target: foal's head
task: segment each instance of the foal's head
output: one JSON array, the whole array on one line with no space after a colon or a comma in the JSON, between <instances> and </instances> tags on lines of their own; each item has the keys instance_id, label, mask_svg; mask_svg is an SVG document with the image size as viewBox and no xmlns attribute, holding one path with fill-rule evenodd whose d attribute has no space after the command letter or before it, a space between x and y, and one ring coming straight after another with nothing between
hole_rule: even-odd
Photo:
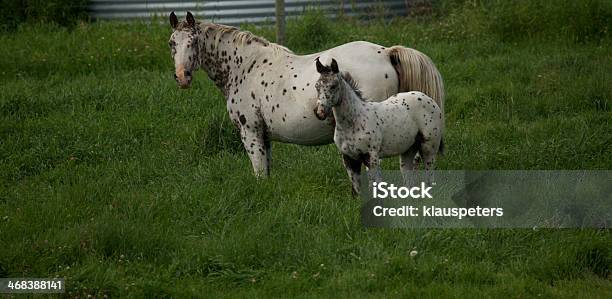
<instances>
[{"instance_id":1,"label":"foal's head","mask_svg":"<svg viewBox=\"0 0 612 299\"><path fill-rule=\"evenodd\" d=\"M198 27L194 17L190 12L187 12L186 20L179 23L177 16L172 12L170 15L170 23L173 29L173 32L170 38L169 45L171 49L171 54L175 63L175 72L174 76L177 83L181 88L187 88L190 86L192 79L192 74L199 66L198 60L199 54L199 45L197 40L200 30Z\"/></svg>"},{"instance_id":2,"label":"foal's head","mask_svg":"<svg viewBox=\"0 0 612 299\"><path fill-rule=\"evenodd\" d=\"M316 62L317 73L321 74L315 85L318 95L317 105L315 109L315 114L319 120L324 120L331 112L331 108L339 103L339 91L341 79L339 72L338 65L335 59L333 58L330 66L323 66L317 57Z\"/></svg>"}]
</instances>

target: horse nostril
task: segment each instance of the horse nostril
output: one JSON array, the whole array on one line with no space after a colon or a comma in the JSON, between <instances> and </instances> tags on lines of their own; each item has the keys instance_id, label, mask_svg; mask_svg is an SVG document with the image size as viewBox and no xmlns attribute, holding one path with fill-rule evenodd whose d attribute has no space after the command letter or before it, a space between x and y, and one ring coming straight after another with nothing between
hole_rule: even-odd
<instances>
[{"instance_id":1,"label":"horse nostril","mask_svg":"<svg viewBox=\"0 0 612 299\"><path fill-rule=\"evenodd\" d=\"M174 74L174 79L177 80L178 78L176 74Z\"/></svg>"},{"instance_id":2,"label":"horse nostril","mask_svg":"<svg viewBox=\"0 0 612 299\"><path fill-rule=\"evenodd\" d=\"M191 77L189 76L191 76L191 72L190 71L186 71L184 72L185 76Z\"/></svg>"}]
</instances>

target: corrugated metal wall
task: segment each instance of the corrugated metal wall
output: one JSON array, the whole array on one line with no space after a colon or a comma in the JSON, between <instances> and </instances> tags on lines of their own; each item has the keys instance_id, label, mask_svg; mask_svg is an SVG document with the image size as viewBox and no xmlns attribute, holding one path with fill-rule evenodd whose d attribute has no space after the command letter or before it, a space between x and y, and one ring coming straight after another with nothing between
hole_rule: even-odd
<instances>
[{"instance_id":1,"label":"corrugated metal wall","mask_svg":"<svg viewBox=\"0 0 612 299\"><path fill-rule=\"evenodd\" d=\"M88 8L91 15L94 19L144 19L156 16L166 17L171 11L175 11L180 18L188 10L198 17L220 23L232 25L238 25L242 23L260 23L268 21L274 21L275 9L275 0L247 1L235 1L231 0L209 1L152 0L91 0ZM342 11L345 15L354 16L372 15L380 12L382 7L386 15L404 15L406 11L405 0L369 0L363 1L341 0L285 0L285 8L287 17L300 15L309 7L317 7L333 15L337 14Z\"/></svg>"}]
</instances>

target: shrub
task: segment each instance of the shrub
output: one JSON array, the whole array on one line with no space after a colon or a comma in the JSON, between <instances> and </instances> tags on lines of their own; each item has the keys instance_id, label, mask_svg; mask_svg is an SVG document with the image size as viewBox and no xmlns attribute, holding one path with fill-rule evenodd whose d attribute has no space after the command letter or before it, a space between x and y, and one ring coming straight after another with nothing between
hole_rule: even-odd
<instances>
[{"instance_id":1,"label":"shrub","mask_svg":"<svg viewBox=\"0 0 612 299\"><path fill-rule=\"evenodd\" d=\"M522 0L512 1L496 0L484 1L480 0L466 1L451 0L453 1L435 1L434 11L442 18L448 35L457 38L461 38L493 34L503 40L516 40L535 37L547 39L556 38L568 39L576 42L595 41L609 37L609 31L612 24L612 2L604 0L565 1L533 0Z\"/></svg>"},{"instance_id":2,"label":"shrub","mask_svg":"<svg viewBox=\"0 0 612 299\"><path fill-rule=\"evenodd\" d=\"M319 49L328 42L335 39L335 33L332 27L331 20L322 10L310 9L305 12L303 16L287 23L287 43L290 48L293 49L305 51L313 51Z\"/></svg>"},{"instance_id":3,"label":"shrub","mask_svg":"<svg viewBox=\"0 0 612 299\"><path fill-rule=\"evenodd\" d=\"M86 9L88 0L1 0L0 12L3 16L0 22L0 27L4 30L10 30L16 28L19 24L24 22L33 23L41 22L46 23L54 23L63 26L72 26L80 20L86 20L88 17Z\"/></svg>"},{"instance_id":4,"label":"shrub","mask_svg":"<svg viewBox=\"0 0 612 299\"><path fill-rule=\"evenodd\" d=\"M575 1L562 1L564 2L541 0L522 0L520 1L496 1L494 6L490 8L491 22L491 31L504 39L513 40L523 37L530 37L546 35L553 37L563 37L578 41L599 40L607 35L608 28L612 23L612 7L608 1L595 0Z\"/></svg>"}]
</instances>

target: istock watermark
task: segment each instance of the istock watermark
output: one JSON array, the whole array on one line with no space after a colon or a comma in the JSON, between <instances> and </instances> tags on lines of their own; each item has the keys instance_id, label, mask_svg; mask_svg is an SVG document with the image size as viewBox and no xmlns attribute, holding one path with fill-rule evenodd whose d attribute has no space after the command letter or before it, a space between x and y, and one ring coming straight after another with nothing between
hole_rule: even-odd
<instances>
[{"instance_id":1,"label":"istock watermark","mask_svg":"<svg viewBox=\"0 0 612 299\"><path fill-rule=\"evenodd\" d=\"M404 186L397 187L393 184L389 184L385 182L373 182L372 195L373 198L385 198L389 197L394 198L400 198L404 199L409 197L414 199L423 198L433 198L429 192L432 188L432 186L426 186L425 182L421 182L420 188L419 186L410 187Z\"/></svg>"},{"instance_id":2,"label":"istock watermark","mask_svg":"<svg viewBox=\"0 0 612 299\"><path fill-rule=\"evenodd\" d=\"M404 176L398 172L383 172L383 180L378 182L361 182L370 188L363 188L362 224L367 227L411 228L435 227L452 228L486 227L493 228L609 228L612 223L612 171L436 171L432 177L424 178L417 171Z\"/></svg>"}]
</instances>

